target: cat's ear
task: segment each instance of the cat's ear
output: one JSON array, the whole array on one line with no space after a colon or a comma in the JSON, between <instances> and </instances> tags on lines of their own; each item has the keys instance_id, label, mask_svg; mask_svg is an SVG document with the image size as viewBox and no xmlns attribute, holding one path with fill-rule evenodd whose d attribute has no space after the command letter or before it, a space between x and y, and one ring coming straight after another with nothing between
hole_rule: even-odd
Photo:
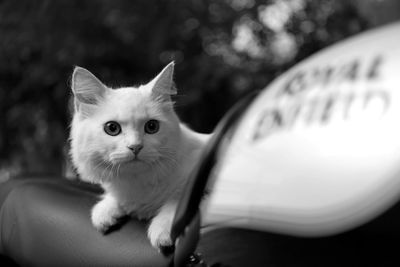
<instances>
[{"instance_id":1,"label":"cat's ear","mask_svg":"<svg viewBox=\"0 0 400 267\"><path fill-rule=\"evenodd\" d=\"M72 77L71 86L73 93L75 97L75 109L84 113L90 112L103 98L106 92L107 88L100 80L89 71L81 67L75 67Z\"/></svg>"},{"instance_id":2,"label":"cat's ear","mask_svg":"<svg viewBox=\"0 0 400 267\"><path fill-rule=\"evenodd\" d=\"M151 82L148 85L152 91L152 94L155 95L168 96L177 94L177 91L173 80L174 70L174 62L170 62Z\"/></svg>"}]
</instances>

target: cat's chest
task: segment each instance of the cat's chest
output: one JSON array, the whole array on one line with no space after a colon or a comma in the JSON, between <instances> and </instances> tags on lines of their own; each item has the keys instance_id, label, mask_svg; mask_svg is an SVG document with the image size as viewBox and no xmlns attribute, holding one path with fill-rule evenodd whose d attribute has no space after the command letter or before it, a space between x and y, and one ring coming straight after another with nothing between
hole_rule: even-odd
<instances>
[{"instance_id":1,"label":"cat's chest","mask_svg":"<svg viewBox=\"0 0 400 267\"><path fill-rule=\"evenodd\" d=\"M134 175L132 174L119 177L110 183L109 190L117 197L120 202L128 202L145 203L151 200L154 196L159 191L161 187L164 187L165 179L161 179L164 177L158 177L154 175Z\"/></svg>"},{"instance_id":2,"label":"cat's chest","mask_svg":"<svg viewBox=\"0 0 400 267\"><path fill-rule=\"evenodd\" d=\"M117 179L106 185L105 189L116 198L123 209L128 213L135 215L140 218L147 218L153 215L171 195L171 184L173 179L167 176L162 176L150 173L144 173L142 174L134 174L126 175Z\"/></svg>"}]
</instances>

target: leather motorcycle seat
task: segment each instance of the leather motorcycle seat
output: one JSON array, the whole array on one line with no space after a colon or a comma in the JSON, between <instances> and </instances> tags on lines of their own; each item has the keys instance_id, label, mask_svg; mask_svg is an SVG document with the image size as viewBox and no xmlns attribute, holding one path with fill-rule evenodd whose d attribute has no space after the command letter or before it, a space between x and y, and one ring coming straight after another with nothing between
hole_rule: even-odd
<instances>
[{"instance_id":1,"label":"leather motorcycle seat","mask_svg":"<svg viewBox=\"0 0 400 267\"><path fill-rule=\"evenodd\" d=\"M36 178L14 179L0 185L0 254L6 255L22 266L168 266L170 259L164 256L151 246L146 234L146 223L133 219L129 221L120 229L105 235L98 232L92 225L90 219L90 211L102 191L97 187L78 182L73 182L55 177L48 178Z\"/></svg>"}]
</instances>

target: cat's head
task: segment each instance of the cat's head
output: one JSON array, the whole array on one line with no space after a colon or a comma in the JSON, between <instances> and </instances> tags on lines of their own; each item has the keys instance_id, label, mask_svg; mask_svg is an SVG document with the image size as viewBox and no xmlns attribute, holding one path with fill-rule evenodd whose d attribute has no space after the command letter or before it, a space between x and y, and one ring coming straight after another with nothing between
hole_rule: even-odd
<instances>
[{"instance_id":1,"label":"cat's head","mask_svg":"<svg viewBox=\"0 0 400 267\"><path fill-rule=\"evenodd\" d=\"M159 163L164 159L173 158L179 141L180 128L178 119L173 109L173 103L170 96L177 93L173 81L174 64L170 63L152 80L147 84L137 87L127 87L112 89L106 86L89 71L80 67L76 67L73 73L71 86L74 96L74 115L71 132L72 154L73 160L79 171L89 167L79 165L89 165L100 170L108 166L117 166L128 165L136 167L139 171L141 167Z\"/></svg>"}]
</instances>

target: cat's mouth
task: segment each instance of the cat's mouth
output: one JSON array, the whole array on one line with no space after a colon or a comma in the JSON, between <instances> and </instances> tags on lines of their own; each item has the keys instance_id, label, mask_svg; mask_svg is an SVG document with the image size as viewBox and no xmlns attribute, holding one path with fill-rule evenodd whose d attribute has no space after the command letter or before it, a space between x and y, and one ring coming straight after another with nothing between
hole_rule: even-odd
<instances>
[{"instance_id":1,"label":"cat's mouth","mask_svg":"<svg viewBox=\"0 0 400 267\"><path fill-rule=\"evenodd\" d=\"M128 157L124 160L120 163L139 163L143 162L143 160L137 156L129 156L131 157Z\"/></svg>"},{"instance_id":2,"label":"cat's mouth","mask_svg":"<svg viewBox=\"0 0 400 267\"><path fill-rule=\"evenodd\" d=\"M142 162L144 161L137 156L136 156L129 161L131 162Z\"/></svg>"},{"instance_id":3,"label":"cat's mouth","mask_svg":"<svg viewBox=\"0 0 400 267\"><path fill-rule=\"evenodd\" d=\"M110 156L110 162L114 164L120 164L139 163L143 163L144 161L140 156L132 154L119 155L115 155L115 154Z\"/></svg>"}]
</instances>

